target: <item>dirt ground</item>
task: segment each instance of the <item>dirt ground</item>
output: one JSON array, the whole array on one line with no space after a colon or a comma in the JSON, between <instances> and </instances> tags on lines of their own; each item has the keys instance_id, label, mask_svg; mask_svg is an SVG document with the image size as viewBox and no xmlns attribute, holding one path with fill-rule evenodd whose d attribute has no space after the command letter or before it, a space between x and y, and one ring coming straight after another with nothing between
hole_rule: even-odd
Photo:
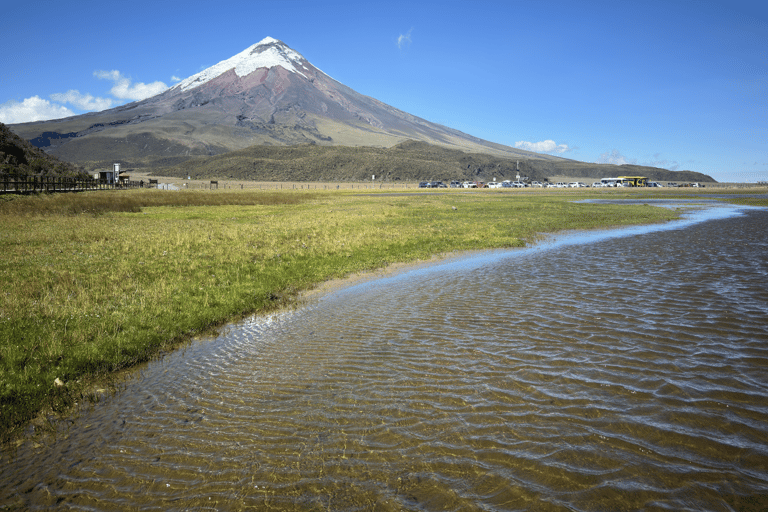
<instances>
[{"instance_id":1,"label":"dirt ground","mask_svg":"<svg viewBox=\"0 0 768 512\"><path fill-rule=\"evenodd\" d=\"M267 182L228 180L218 179L215 184L210 180L199 180L170 177L156 176L140 172L131 172L130 181L138 181L143 180L147 185L150 179L157 180L158 185L165 184L172 185L180 189L234 189L251 190L255 189L266 190L286 190L291 189L302 190L332 190L337 189L341 190L360 189L389 189L398 190L418 188L418 183L388 182L384 183L358 182L331 183L325 182Z\"/></svg>"}]
</instances>

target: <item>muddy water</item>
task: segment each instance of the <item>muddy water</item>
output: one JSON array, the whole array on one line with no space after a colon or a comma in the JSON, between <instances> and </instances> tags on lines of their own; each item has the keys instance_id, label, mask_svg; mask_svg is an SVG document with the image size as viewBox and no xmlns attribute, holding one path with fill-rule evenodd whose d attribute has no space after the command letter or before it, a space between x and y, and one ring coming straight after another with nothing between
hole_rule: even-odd
<instances>
[{"instance_id":1,"label":"muddy water","mask_svg":"<svg viewBox=\"0 0 768 512\"><path fill-rule=\"evenodd\" d=\"M687 221L654 227L577 234L552 239L532 249L486 253L351 286L323 297L300 311L244 321L215 339L204 339L145 368L116 395L95 407L49 442L24 447L0 459L0 504L20 509L275 510L717 510L768 509L768 211L712 208Z\"/></svg>"}]
</instances>

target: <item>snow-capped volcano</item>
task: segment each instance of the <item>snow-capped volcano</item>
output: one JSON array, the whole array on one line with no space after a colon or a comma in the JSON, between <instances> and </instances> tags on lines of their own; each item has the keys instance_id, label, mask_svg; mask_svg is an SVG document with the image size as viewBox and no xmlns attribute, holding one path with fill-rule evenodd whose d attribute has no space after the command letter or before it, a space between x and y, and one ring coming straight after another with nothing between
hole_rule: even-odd
<instances>
[{"instance_id":1,"label":"snow-capped volcano","mask_svg":"<svg viewBox=\"0 0 768 512\"><path fill-rule=\"evenodd\" d=\"M271 68L279 65L286 70L301 74L307 79L311 79L311 70L307 67L308 63L304 57L280 41L271 37L267 37L243 51L182 81L171 88L184 91L204 84L230 70L234 70L235 74L242 78L261 68Z\"/></svg>"},{"instance_id":2,"label":"snow-capped volcano","mask_svg":"<svg viewBox=\"0 0 768 512\"><path fill-rule=\"evenodd\" d=\"M281 41L267 37L233 56L187 78L156 96L109 110L56 120L15 125L11 127L17 134L63 159L75 162L104 160L109 161L167 161L171 158L218 154L255 145L291 145L308 143L325 145L389 147L409 139L465 150L515 157L552 158L488 142L414 116L355 91L327 75Z\"/></svg>"}]
</instances>

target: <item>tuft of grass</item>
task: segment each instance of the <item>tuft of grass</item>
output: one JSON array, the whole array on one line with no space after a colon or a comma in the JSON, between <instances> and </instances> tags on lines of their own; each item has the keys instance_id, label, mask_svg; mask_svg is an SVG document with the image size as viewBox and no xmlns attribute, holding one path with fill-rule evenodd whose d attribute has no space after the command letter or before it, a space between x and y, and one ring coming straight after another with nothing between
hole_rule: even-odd
<instances>
[{"instance_id":1,"label":"tuft of grass","mask_svg":"<svg viewBox=\"0 0 768 512\"><path fill-rule=\"evenodd\" d=\"M455 251L523 246L539 234L563 230L666 221L678 214L663 208L572 203L573 195L471 193L390 195L328 192L153 191L104 191L76 194L44 195L0 202L0 413L0 439L7 441L42 411L60 412L88 397L88 385L174 348L188 337L244 315L293 305L301 292L329 279Z\"/></svg>"},{"instance_id":2,"label":"tuft of grass","mask_svg":"<svg viewBox=\"0 0 768 512\"><path fill-rule=\"evenodd\" d=\"M112 212L122 212L135 213L146 207L161 206L188 206L259 205L295 204L309 199L313 196L309 192L300 194L285 194L278 192L218 190L211 191L191 190L169 192L155 189L134 189L125 191L104 190L65 194L42 194L27 196L2 196L0 203L0 216L67 216L83 214L99 215Z\"/></svg>"},{"instance_id":3,"label":"tuft of grass","mask_svg":"<svg viewBox=\"0 0 768 512\"><path fill-rule=\"evenodd\" d=\"M730 198L726 200L731 203L748 206L768 207L768 198L764 197L744 197Z\"/></svg>"}]
</instances>

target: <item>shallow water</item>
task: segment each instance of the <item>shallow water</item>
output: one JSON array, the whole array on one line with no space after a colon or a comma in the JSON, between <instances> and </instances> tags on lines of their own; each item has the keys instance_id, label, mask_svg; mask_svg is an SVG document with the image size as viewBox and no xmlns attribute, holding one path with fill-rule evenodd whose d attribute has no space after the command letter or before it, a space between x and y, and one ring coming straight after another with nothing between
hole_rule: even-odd
<instances>
[{"instance_id":1,"label":"shallow water","mask_svg":"<svg viewBox=\"0 0 768 512\"><path fill-rule=\"evenodd\" d=\"M242 321L215 339L203 339L144 368L118 394L93 408L46 445L26 445L1 459L0 503L24 509L61 509L454 510L733 510L768 509L768 210L715 207L673 224L556 236L530 249L485 253L358 284L330 294L297 311Z\"/></svg>"}]
</instances>

